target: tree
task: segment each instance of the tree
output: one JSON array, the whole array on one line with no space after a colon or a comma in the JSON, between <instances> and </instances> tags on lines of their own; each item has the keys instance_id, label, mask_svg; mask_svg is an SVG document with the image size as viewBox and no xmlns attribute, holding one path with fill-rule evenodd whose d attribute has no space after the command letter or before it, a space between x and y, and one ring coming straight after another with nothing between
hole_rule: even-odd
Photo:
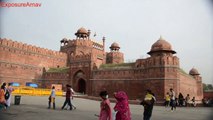
<instances>
[{"instance_id":1,"label":"tree","mask_svg":"<svg viewBox=\"0 0 213 120\"><path fill-rule=\"evenodd\" d=\"M208 90L208 88L206 84L204 82L203 85L203 89L204 91Z\"/></svg>"},{"instance_id":2,"label":"tree","mask_svg":"<svg viewBox=\"0 0 213 120\"><path fill-rule=\"evenodd\" d=\"M203 83L203 90L205 91L209 90L213 90L213 85L211 84L207 84Z\"/></svg>"},{"instance_id":3,"label":"tree","mask_svg":"<svg viewBox=\"0 0 213 120\"><path fill-rule=\"evenodd\" d=\"M213 88L212 84L207 84L207 86L209 90L213 90Z\"/></svg>"}]
</instances>

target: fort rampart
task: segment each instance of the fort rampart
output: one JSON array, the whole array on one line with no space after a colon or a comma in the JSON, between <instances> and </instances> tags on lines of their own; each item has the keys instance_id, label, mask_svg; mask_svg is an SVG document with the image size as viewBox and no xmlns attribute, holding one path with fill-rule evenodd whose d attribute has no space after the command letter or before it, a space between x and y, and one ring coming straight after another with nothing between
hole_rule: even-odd
<instances>
[{"instance_id":1,"label":"fort rampart","mask_svg":"<svg viewBox=\"0 0 213 120\"><path fill-rule=\"evenodd\" d=\"M38 79L41 77L42 72L42 68L46 68L47 69L52 67L63 66L61 67L66 66L67 56L65 53L60 52L46 49L34 46L19 42L6 39L0 39L0 82L4 82L5 81L10 82L14 82L14 81L22 83L20 84L24 84L27 82L33 82L33 80Z\"/></svg>"}]
</instances>

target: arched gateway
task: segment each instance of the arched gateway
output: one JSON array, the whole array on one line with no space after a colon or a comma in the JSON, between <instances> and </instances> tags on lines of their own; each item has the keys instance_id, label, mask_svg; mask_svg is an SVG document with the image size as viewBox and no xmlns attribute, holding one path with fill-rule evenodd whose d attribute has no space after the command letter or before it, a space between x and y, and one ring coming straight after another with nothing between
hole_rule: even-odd
<instances>
[{"instance_id":1,"label":"arched gateway","mask_svg":"<svg viewBox=\"0 0 213 120\"><path fill-rule=\"evenodd\" d=\"M82 93L86 93L86 81L84 79L80 78L78 81L78 92Z\"/></svg>"},{"instance_id":2,"label":"arched gateway","mask_svg":"<svg viewBox=\"0 0 213 120\"><path fill-rule=\"evenodd\" d=\"M86 91L86 84L85 73L81 70L77 71L74 75L73 80L73 86L76 92L84 93L85 95Z\"/></svg>"}]
</instances>

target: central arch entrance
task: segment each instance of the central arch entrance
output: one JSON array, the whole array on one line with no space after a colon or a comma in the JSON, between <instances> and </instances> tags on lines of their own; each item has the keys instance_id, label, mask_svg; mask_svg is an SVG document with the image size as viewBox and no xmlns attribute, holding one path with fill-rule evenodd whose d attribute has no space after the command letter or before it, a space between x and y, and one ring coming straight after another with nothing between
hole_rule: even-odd
<instances>
[{"instance_id":1,"label":"central arch entrance","mask_svg":"<svg viewBox=\"0 0 213 120\"><path fill-rule=\"evenodd\" d=\"M78 92L85 94L86 92L86 83L84 79L80 78L78 81Z\"/></svg>"}]
</instances>

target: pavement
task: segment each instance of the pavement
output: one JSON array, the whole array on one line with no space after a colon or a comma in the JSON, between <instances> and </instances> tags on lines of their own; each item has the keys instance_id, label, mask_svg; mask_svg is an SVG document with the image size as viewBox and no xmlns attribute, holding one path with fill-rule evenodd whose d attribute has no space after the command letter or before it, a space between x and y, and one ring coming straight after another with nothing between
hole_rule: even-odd
<instances>
[{"instance_id":1,"label":"pavement","mask_svg":"<svg viewBox=\"0 0 213 120\"><path fill-rule=\"evenodd\" d=\"M14 95L12 98L12 103L11 107L5 110L1 110L0 113L0 120L98 120L98 117L94 114L99 114L100 106L100 101L97 101L80 98L76 98L72 101L77 108L77 109L71 111L69 110L61 110L61 106L62 106L65 99L64 97L56 97L56 108L55 110L51 109L47 109L48 101L48 96L21 96L21 101L20 105L14 105ZM213 107L178 107L175 111L171 112L169 108L166 108L162 106L154 106L153 113L151 119L152 120L212 120L213 118ZM140 105L136 105L130 104L130 108L131 112L132 120L142 120L143 118L143 107ZM113 108L115 104L111 102L111 107Z\"/></svg>"}]
</instances>

